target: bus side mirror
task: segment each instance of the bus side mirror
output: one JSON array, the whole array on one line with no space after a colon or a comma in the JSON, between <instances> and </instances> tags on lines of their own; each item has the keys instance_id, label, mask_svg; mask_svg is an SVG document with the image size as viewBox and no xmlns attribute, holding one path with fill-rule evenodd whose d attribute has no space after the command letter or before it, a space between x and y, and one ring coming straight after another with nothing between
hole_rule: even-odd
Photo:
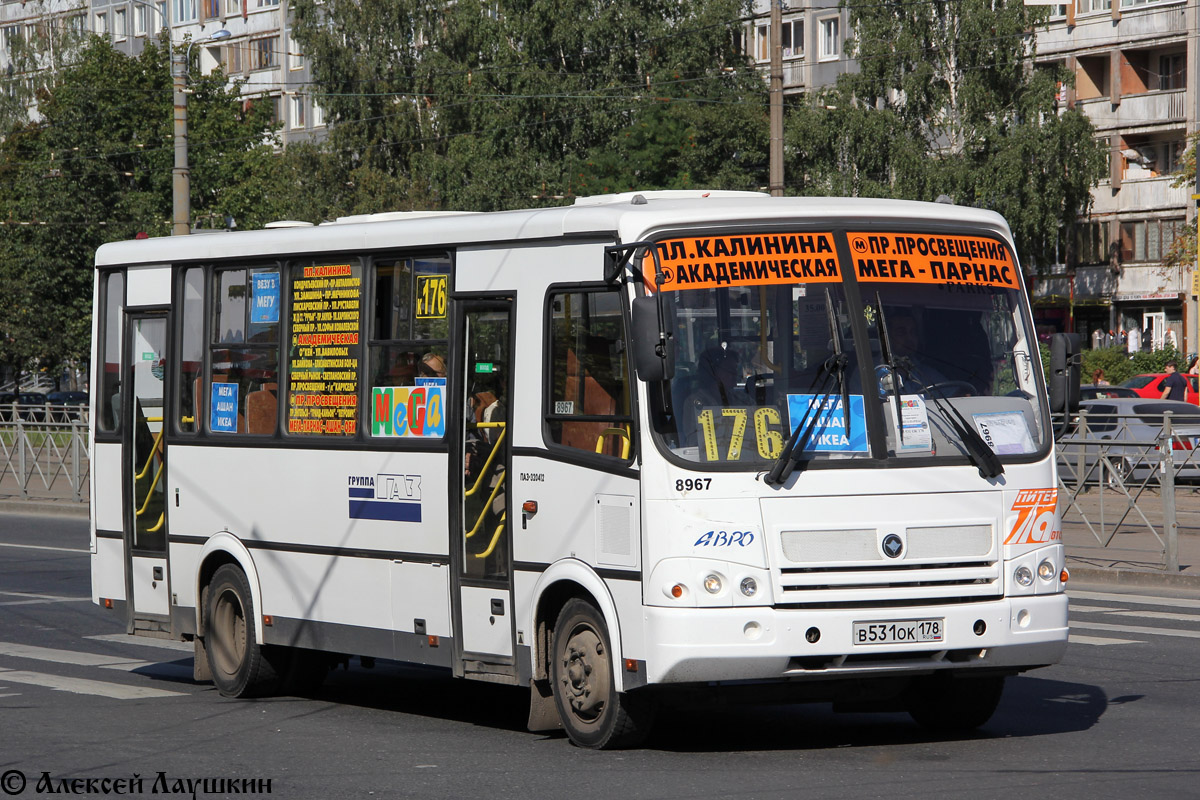
<instances>
[{"instance_id":1,"label":"bus side mirror","mask_svg":"<svg viewBox=\"0 0 1200 800\"><path fill-rule=\"evenodd\" d=\"M668 380L673 377L675 348L673 336L664 312L663 325L659 321L660 301L657 295L634 298L632 309L633 335L633 347L636 370L639 379L648 382Z\"/></svg>"},{"instance_id":2,"label":"bus side mirror","mask_svg":"<svg viewBox=\"0 0 1200 800\"><path fill-rule=\"evenodd\" d=\"M1050 409L1052 413L1072 414L1078 410L1080 402L1080 375L1081 367L1080 344L1080 335L1076 333L1061 333L1053 335L1051 342L1050 388Z\"/></svg>"}]
</instances>

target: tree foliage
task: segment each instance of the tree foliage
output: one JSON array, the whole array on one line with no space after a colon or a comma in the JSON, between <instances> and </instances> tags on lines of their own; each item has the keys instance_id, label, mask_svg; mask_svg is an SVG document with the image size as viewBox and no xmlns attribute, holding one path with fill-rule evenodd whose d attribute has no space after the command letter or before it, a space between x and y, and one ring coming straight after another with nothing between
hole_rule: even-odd
<instances>
[{"instance_id":1,"label":"tree foliage","mask_svg":"<svg viewBox=\"0 0 1200 800\"><path fill-rule=\"evenodd\" d=\"M723 182L755 187L764 181L765 91L761 80L735 51L732 33L745 9L739 0L584 2L577 0L517 0L498 9L495 3L467 0L449 4L410 0L298 0L292 4L295 38L312 60L318 99L332 123L328 145L347 184L356 190L344 203L345 210L358 210L368 185L374 190L365 199L373 209L435 207L480 210L532 205L542 198L632 188L662 188Z\"/></svg>"},{"instance_id":2,"label":"tree foliage","mask_svg":"<svg viewBox=\"0 0 1200 800\"><path fill-rule=\"evenodd\" d=\"M96 247L107 241L170 233L173 161L172 90L167 53L151 43L137 59L124 56L99 37L93 38L38 96L39 119L11 130L0 146L0 272L0 287L7 299L0 306L0 361L14 368L53 367L84 360L89 348L92 269ZM234 215L253 225L264 202L264 181L273 157L267 108L245 110L236 93L226 88L224 77L192 75L189 97L193 220Z\"/></svg>"},{"instance_id":3,"label":"tree foliage","mask_svg":"<svg viewBox=\"0 0 1200 800\"><path fill-rule=\"evenodd\" d=\"M1057 87L1072 79L1062 68L1033 67L1034 27L1046 12L1014 0L939 0L916 3L854 3L850 9L855 38L849 45L860 71L843 76L834 89L816 93L790 110L787 134L789 184L803 194L842 194L932 200L945 194L957 203L993 209L1008 218L1022 256L1031 263L1049 264L1062 228L1071 229L1090 203L1090 190L1104 173L1106 157L1089 121L1082 114L1056 108Z\"/></svg>"}]
</instances>

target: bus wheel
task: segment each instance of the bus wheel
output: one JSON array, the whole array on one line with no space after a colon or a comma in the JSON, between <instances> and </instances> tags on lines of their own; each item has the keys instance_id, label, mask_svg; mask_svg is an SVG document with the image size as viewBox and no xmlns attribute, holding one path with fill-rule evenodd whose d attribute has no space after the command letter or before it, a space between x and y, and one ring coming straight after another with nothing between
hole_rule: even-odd
<instances>
[{"instance_id":1,"label":"bus wheel","mask_svg":"<svg viewBox=\"0 0 1200 800\"><path fill-rule=\"evenodd\" d=\"M602 615L589 603L577 598L569 601L560 613L555 628L551 670L555 701L559 716L571 741L578 746L599 749L610 749L635 746L645 740L653 720L654 709L651 697L617 692L614 687L610 640Z\"/></svg>"},{"instance_id":2,"label":"bus wheel","mask_svg":"<svg viewBox=\"0 0 1200 800\"><path fill-rule=\"evenodd\" d=\"M278 683L275 671L255 639L253 601L248 582L241 568L227 563L216 570L207 593L206 626L205 643L213 682L222 695L230 697L248 697L271 692Z\"/></svg>"},{"instance_id":3,"label":"bus wheel","mask_svg":"<svg viewBox=\"0 0 1200 800\"><path fill-rule=\"evenodd\" d=\"M908 712L917 723L926 729L943 732L968 731L980 727L990 719L998 706L1003 691L1005 680L1004 676L960 677L944 673L927 676L916 680L910 690Z\"/></svg>"}]
</instances>

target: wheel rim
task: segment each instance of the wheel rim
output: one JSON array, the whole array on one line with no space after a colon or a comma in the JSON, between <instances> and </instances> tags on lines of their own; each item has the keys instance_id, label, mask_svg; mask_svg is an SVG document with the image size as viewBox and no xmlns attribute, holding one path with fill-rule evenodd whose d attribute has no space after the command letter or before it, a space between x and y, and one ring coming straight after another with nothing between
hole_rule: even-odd
<instances>
[{"instance_id":1,"label":"wheel rim","mask_svg":"<svg viewBox=\"0 0 1200 800\"><path fill-rule=\"evenodd\" d=\"M611 684L609 658L603 640L595 629L589 625L580 624L572 630L562 648L560 656L562 695L574 718L587 727L596 725L602 717L608 705Z\"/></svg>"},{"instance_id":2,"label":"wheel rim","mask_svg":"<svg viewBox=\"0 0 1200 800\"><path fill-rule=\"evenodd\" d=\"M211 649L216 667L225 675L235 675L244 659L246 644L245 640L246 624L245 617L240 600L234 591L226 590L221 593L215 603L212 624L213 641Z\"/></svg>"}]
</instances>

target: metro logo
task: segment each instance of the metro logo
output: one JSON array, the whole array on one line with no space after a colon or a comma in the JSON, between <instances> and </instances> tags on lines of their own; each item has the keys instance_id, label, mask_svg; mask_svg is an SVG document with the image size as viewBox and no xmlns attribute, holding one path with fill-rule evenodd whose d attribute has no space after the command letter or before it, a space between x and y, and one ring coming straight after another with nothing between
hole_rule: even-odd
<instances>
[{"instance_id":1,"label":"metro logo","mask_svg":"<svg viewBox=\"0 0 1200 800\"><path fill-rule=\"evenodd\" d=\"M1041 544L1056 541L1061 538L1061 530L1055 528L1058 489L1027 489L1019 492L1010 510L1017 513L1017 518L1004 544Z\"/></svg>"}]
</instances>

